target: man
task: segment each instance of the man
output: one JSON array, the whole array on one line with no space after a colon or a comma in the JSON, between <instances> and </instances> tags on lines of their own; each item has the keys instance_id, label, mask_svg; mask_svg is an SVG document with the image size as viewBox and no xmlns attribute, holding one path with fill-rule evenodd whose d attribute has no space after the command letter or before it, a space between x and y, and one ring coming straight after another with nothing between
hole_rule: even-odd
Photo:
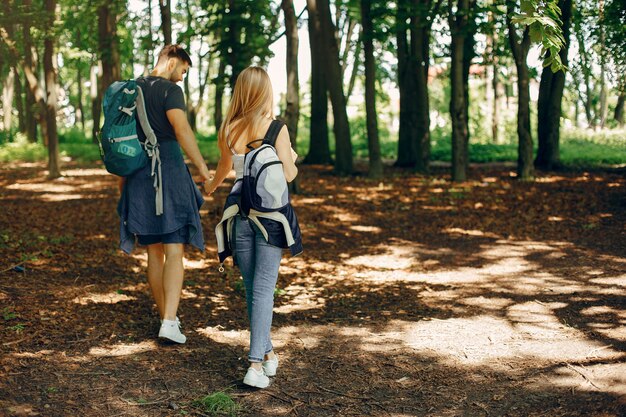
<instances>
[{"instance_id":1,"label":"man","mask_svg":"<svg viewBox=\"0 0 626 417\"><path fill-rule=\"evenodd\" d=\"M143 92L148 120L157 138L159 147L162 173L163 213L156 216L153 169L150 164L134 174L122 180L120 184L122 190L118 209L121 219L120 235L121 249L130 254L136 241L147 248L148 258L148 280L161 320L159 337L177 343L185 343L186 338L181 332L177 312L182 289L184 271L183 264L184 244L190 244L202 251L204 247L202 228L198 211L204 201L191 176L182 156L181 148L196 167L206 186L211 176L199 150L195 137L186 117L183 92L176 83L182 81L192 62L187 52L180 45L166 45L160 53L155 67L148 76L137 78L137 84ZM137 128L140 141L145 141L145 133Z\"/></svg>"}]
</instances>

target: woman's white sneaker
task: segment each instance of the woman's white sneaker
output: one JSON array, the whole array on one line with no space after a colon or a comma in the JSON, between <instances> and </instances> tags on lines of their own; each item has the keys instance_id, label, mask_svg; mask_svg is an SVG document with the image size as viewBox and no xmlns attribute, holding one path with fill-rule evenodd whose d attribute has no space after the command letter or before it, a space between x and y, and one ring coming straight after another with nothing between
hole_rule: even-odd
<instances>
[{"instance_id":1,"label":"woman's white sneaker","mask_svg":"<svg viewBox=\"0 0 626 417\"><path fill-rule=\"evenodd\" d=\"M270 380L265 374L263 370L259 371L255 370L254 368L250 367L247 372L243 380L243 383L249 386L260 388L265 388L269 386Z\"/></svg>"},{"instance_id":2,"label":"woman's white sneaker","mask_svg":"<svg viewBox=\"0 0 626 417\"><path fill-rule=\"evenodd\" d=\"M278 357L276 354L273 359L268 359L267 361L263 361L262 363L262 367L264 372L266 376L271 377L275 377L278 366Z\"/></svg>"},{"instance_id":3,"label":"woman's white sneaker","mask_svg":"<svg viewBox=\"0 0 626 417\"><path fill-rule=\"evenodd\" d=\"M163 320L160 329L158 337L172 341L176 343L183 344L186 342L186 336L181 333L178 320Z\"/></svg>"}]
</instances>

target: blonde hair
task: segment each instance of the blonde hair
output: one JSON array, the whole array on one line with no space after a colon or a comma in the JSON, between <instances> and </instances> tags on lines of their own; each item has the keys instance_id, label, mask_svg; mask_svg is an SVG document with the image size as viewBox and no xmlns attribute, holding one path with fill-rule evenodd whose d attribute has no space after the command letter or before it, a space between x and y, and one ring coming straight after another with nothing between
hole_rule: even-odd
<instances>
[{"instance_id":1,"label":"blonde hair","mask_svg":"<svg viewBox=\"0 0 626 417\"><path fill-rule=\"evenodd\" d=\"M252 66L243 70L237 78L232 97L225 117L218 132L218 144L221 150L233 149L236 143L243 138L258 139L250 137L255 133L256 128L266 117L274 119L273 106L273 93L270 79L267 73L263 68Z\"/></svg>"}]
</instances>

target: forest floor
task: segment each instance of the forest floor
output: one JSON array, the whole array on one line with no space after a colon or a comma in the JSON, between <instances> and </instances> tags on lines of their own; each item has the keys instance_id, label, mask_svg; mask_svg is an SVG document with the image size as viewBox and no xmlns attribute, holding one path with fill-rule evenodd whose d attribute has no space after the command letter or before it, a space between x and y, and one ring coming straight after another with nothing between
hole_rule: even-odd
<instances>
[{"instance_id":1,"label":"forest floor","mask_svg":"<svg viewBox=\"0 0 626 417\"><path fill-rule=\"evenodd\" d=\"M472 166L468 183L452 184L441 167L428 179L389 167L386 180L373 181L363 177L336 178L327 167L301 167L301 194L292 197L303 231L305 251L300 257L283 259L274 309L273 341L280 358L280 369L267 390L248 389L242 384L249 336L240 276L229 260L225 273L219 273L213 229L219 218L228 183L204 204L202 212L207 253L187 250L185 285L179 313L188 340L185 345L166 345L157 341L158 321L145 278L146 254L140 247L129 257L117 249L116 180L98 166L66 164L63 178L48 182L44 164L7 164L0 169L0 416L207 416L212 412L193 401L223 389L238 405L238 416L626 416L626 180L623 171L586 171L540 174L534 183L517 182L509 165Z\"/></svg>"}]
</instances>

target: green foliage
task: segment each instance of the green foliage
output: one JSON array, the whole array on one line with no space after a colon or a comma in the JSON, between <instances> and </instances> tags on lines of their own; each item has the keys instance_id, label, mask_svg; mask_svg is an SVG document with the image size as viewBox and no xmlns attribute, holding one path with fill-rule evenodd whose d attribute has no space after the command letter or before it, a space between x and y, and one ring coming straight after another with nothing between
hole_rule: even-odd
<instances>
[{"instance_id":1,"label":"green foliage","mask_svg":"<svg viewBox=\"0 0 626 417\"><path fill-rule=\"evenodd\" d=\"M72 128L64 130L59 130L58 134L59 144L68 143L91 143L91 140L87 138L86 134L80 129L76 128Z\"/></svg>"},{"instance_id":2,"label":"green foliage","mask_svg":"<svg viewBox=\"0 0 626 417\"><path fill-rule=\"evenodd\" d=\"M225 391L219 391L192 402L192 404L203 412L213 416L236 416L241 409L241 406L236 403Z\"/></svg>"},{"instance_id":3,"label":"green foliage","mask_svg":"<svg viewBox=\"0 0 626 417\"><path fill-rule=\"evenodd\" d=\"M560 50L564 47L565 41L562 30L561 11L556 0L521 0L521 13L512 17L512 22L519 25L528 26L530 30L530 37L532 42L542 44L542 56L546 56L544 62L544 66L549 66L553 72L567 69L562 62L559 54Z\"/></svg>"}]
</instances>

